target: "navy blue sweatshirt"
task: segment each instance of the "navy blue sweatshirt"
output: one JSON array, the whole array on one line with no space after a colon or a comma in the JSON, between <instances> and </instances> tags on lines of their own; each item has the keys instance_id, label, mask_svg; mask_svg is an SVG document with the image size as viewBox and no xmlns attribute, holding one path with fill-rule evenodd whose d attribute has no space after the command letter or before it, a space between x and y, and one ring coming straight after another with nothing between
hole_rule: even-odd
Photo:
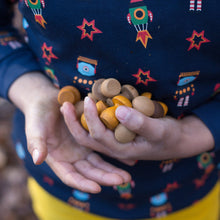
<instances>
[{"instance_id":1,"label":"navy blue sweatshirt","mask_svg":"<svg viewBox=\"0 0 220 220\"><path fill-rule=\"evenodd\" d=\"M49 0L33 1L29 0L19 1L19 7L24 17L23 24L26 34L25 38L20 37L11 25L12 13L10 1L0 0L0 95L7 99L9 86L20 76L28 72L39 70L48 75L56 87L61 88L67 85L72 85L78 88L84 96L91 90L93 82L98 79L114 77L122 83L134 85L140 93L147 91L153 93L153 99L165 102L169 109L168 115L179 119L190 114L195 114L205 123L212 133L215 140L215 152L208 152L191 158L184 159L160 161L140 161L132 168L107 157L104 158L131 173L133 179L129 184L113 187L103 187L102 193L95 195L84 193L66 186L60 181L45 163L37 167L33 165L32 160L26 149L26 141L24 133L24 116L18 111L15 117L14 138L16 150L31 175L50 193L73 206L96 214L114 218L127 219L133 219L155 217L173 212L189 206L205 196L215 184L217 180L216 162L215 153L220 147L220 61L220 15L219 10L220 2L216 0L210 1L192 1L134 0L112 1L92 0L53 1Z\"/></svg>"}]
</instances>

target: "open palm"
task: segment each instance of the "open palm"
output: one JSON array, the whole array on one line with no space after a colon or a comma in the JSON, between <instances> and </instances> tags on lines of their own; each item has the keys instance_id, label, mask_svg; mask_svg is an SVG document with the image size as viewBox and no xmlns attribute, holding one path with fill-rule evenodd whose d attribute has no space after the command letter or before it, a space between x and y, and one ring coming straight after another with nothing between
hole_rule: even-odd
<instances>
[{"instance_id":1,"label":"open palm","mask_svg":"<svg viewBox=\"0 0 220 220\"><path fill-rule=\"evenodd\" d=\"M66 184L71 187L73 187L86 192L94 193L98 193L101 189L100 185L107 185L111 186L121 184L130 180L130 175L126 172L106 162L96 153L89 149L79 145L74 139L65 125L62 115L60 114L59 107L55 99L48 99L46 98L42 101L35 101L35 103L31 105L25 113L25 120L28 149L32 156L35 164L40 164L45 160L58 177Z\"/></svg>"}]
</instances>

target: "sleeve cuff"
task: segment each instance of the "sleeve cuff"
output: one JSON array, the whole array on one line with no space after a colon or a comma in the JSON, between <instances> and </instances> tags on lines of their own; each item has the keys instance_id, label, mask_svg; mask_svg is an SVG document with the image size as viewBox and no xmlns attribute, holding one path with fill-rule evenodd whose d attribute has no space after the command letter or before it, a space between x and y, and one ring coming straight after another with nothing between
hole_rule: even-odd
<instances>
[{"instance_id":1,"label":"sleeve cuff","mask_svg":"<svg viewBox=\"0 0 220 220\"><path fill-rule=\"evenodd\" d=\"M193 110L193 113L198 117L204 122L211 132L214 138L215 142L215 148L216 150L220 150L220 93L213 98L213 99L206 103Z\"/></svg>"},{"instance_id":2,"label":"sleeve cuff","mask_svg":"<svg viewBox=\"0 0 220 220\"><path fill-rule=\"evenodd\" d=\"M39 64L32 53L27 49L29 48L23 48L20 50L16 50L16 52L12 53L8 56L3 59L0 64L0 78L1 76L0 85L0 96L10 101L8 95L8 91L12 83L19 77L29 72L38 71L44 72L43 71Z\"/></svg>"}]
</instances>

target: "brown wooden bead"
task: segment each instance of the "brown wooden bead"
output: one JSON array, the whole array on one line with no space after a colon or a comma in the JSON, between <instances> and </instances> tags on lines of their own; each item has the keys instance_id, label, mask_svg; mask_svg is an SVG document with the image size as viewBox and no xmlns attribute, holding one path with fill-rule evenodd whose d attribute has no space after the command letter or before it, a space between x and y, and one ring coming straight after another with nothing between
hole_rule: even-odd
<instances>
[{"instance_id":1,"label":"brown wooden bead","mask_svg":"<svg viewBox=\"0 0 220 220\"><path fill-rule=\"evenodd\" d=\"M115 137L118 142L122 143L126 143L130 142L134 140L136 136L136 133L132 131L131 131L126 127L123 125L119 123L115 130Z\"/></svg>"},{"instance_id":2,"label":"brown wooden bead","mask_svg":"<svg viewBox=\"0 0 220 220\"><path fill-rule=\"evenodd\" d=\"M162 106L164 113L163 117L164 116L166 116L168 111L168 108L166 104L160 101L157 102Z\"/></svg>"},{"instance_id":3,"label":"brown wooden bead","mask_svg":"<svg viewBox=\"0 0 220 220\"><path fill-rule=\"evenodd\" d=\"M95 103L98 101L91 92L86 95L91 98Z\"/></svg>"},{"instance_id":4,"label":"brown wooden bead","mask_svg":"<svg viewBox=\"0 0 220 220\"><path fill-rule=\"evenodd\" d=\"M92 93L93 97L97 100L103 100L103 102L106 98L101 92L101 86L102 82L106 79L100 79L96 81L95 82L92 87Z\"/></svg>"},{"instance_id":5,"label":"brown wooden bead","mask_svg":"<svg viewBox=\"0 0 220 220\"><path fill-rule=\"evenodd\" d=\"M98 100L103 100L104 102L107 98L111 98L119 94L121 90L121 86L118 80L117 80L113 78L108 78L110 79L100 79L95 82L92 87L92 93L94 98Z\"/></svg>"},{"instance_id":6,"label":"brown wooden bead","mask_svg":"<svg viewBox=\"0 0 220 220\"><path fill-rule=\"evenodd\" d=\"M84 101L80 100L82 101L77 102L75 105L75 109L77 118L80 118L82 114L84 111Z\"/></svg>"},{"instance_id":7,"label":"brown wooden bead","mask_svg":"<svg viewBox=\"0 0 220 220\"><path fill-rule=\"evenodd\" d=\"M121 85L119 81L113 78L109 78L109 79L104 80L102 84L101 85L101 91L103 95L109 98L111 98L119 94L121 90Z\"/></svg>"},{"instance_id":8,"label":"brown wooden bead","mask_svg":"<svg viewBox=\"0 0 220 220\"><path fill-rule=\"evenodd\" d=\"M137 110L145 115L150 117L154 114L155 110L155 106L153 101L150 99L144 96L139 96L134 99L133 100L132 102L133 108Z\"/></svg>"},{"instance_id":9,"label":"brown wooden bead","mask_svg":"<svg viewBox=\"0 0 220 220\"><path fill-rule=\"evenodd\" d=\"M121 89L121 95L125 96L127 98L131 101L132 100L139 95L139 94L135 87L131 86L133 85L125 84L127 85L123 85Z\"/></svg>"}]
</instances>

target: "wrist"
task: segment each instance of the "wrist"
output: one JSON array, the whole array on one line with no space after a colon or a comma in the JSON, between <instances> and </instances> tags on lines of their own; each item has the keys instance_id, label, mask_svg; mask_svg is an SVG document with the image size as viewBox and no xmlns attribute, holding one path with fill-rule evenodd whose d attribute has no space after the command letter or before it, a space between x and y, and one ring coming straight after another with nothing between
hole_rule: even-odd
<instances>
[{"instance_id":1,"label":"wrist","mask_svg":"<svg viewBox=\"0 0 220 220\"><path fill-rule=\"evenodd\" d=\"M29 109L35 106L39 103L47 102L51 103L53 102L57 102L58 89L56 89L46 76L39 72L32 72L23 75L16 80L14 82L11 86L9 90L9 97L10 99L24 114L29 111Z\"/></svg>"},{"instance_id":2,"label":"wrist","mask_svg":"<svg viewBox=\"0 0 220 220\"><path fill-rule=\"evenodd\" d=\"M197 155L201 153L206 151L213 150L214 146L214 140L213 136L211 132L205 124L199 118L194 115L190 116L188 116L182 119L181 122L181 133L182 133L180 141L180 147L183 151L183 152L187 157Z\"/></svg>"}]
</instances>

